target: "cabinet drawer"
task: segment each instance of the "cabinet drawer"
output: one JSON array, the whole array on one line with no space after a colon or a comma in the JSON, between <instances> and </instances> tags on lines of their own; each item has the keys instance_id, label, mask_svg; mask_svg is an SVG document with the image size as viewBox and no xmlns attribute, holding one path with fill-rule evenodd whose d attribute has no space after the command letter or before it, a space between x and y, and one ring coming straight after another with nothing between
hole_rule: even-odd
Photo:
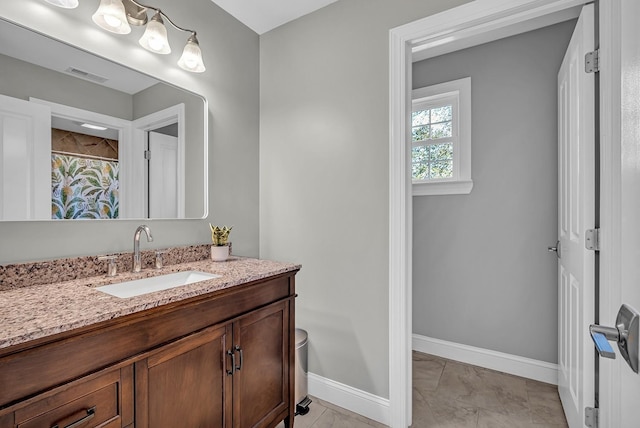
<instances>
[{"instance_id":1,"label":"cabinet drawer","mask_svg":"<svg viewBox=\"0 0 640 428\"><path fill-rule=\"evenodd\" d=\"M80 428L99 427L103 428L122 427L121 411L119 407L122 384L119 368L106 373L90 380L78 383L55 394L42 399L15 411L15 423L17 428L45 428L54 427L63 428L67 427Z\"/></svg>"}]
</instances>

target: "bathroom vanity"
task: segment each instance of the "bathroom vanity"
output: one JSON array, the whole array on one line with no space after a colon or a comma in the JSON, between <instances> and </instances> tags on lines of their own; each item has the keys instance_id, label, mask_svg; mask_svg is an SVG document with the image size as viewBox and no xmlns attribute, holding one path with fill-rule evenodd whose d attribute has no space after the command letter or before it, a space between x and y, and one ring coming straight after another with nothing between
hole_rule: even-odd
<instances>
[{"instance_id":1,"label":"bathroom vanity","mask_svg":"<svg viewBox=\"0 0 640 428\"><path fill-rule=\"evenodd\" d=\"M0 307L3 331L0 335L0 428L21 427L208 427L275 427L281 420L293 427L295 334L294 321L295 275L301 266L253 259L233 258L222 264L207 260L167 266L164 271L196 270L218 274L219 278L125 299L110 296L94 288L111 280L104 276L0 290ZM146 269L146 275L158 273Z\"/></svg>"}]
</instances>

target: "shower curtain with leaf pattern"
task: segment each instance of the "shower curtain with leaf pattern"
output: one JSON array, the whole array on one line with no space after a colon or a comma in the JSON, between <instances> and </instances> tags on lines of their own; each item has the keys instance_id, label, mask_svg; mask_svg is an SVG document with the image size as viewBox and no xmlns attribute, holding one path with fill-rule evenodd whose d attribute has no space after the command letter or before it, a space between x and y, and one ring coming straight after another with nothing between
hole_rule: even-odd
<instances>
[{"instance_id":1,"label":"shower curtain with leaf pattern","mask_svg":"<svg viewBox=\"0 0 640 428\"><path fill-rule=\"evenodd\" d=\"M119 183L118 176L119 166L117 160L93 159L65 154L52 153L52 219L114 219L119 217Z\"/></svg>"}]
</instances>

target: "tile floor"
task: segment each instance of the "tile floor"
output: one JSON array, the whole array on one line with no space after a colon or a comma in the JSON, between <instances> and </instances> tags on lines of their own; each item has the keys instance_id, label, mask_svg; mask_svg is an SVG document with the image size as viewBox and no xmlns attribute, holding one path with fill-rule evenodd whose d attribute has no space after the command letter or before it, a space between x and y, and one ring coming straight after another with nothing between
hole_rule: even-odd
<instances>
[{"instance_id":1,"label":"tile floor","mask_svg":"<svg viewBox=\"0 0 640 428\"><path fill-rule=\"evenodd\" d=\"M495 371L440 358L425 354L413 352L413 428L449 427L464 428L553 428L568 427L563 412L557 390L555 386Z\"/></svg>"},{"instance_id":2,"label":"tile floor","mask_svg":"<svg viewBox=\"0 0 640 428\"><path fill-rule=\"evenodd\" d=\"M300 415L295 417L294 428L372 428L370 427L382 428L386 426L379 423L314 397L310 397L313 401L309 407L310 411L305 415ZM281 423L276 428L283 428L285 423Z\"/></svg>"},{"instance_id":3,"label":"tile floor","mask_svg":"<svg viewBox=\"0 0 640 428\"><path fill-rule=\"evenodd\" d=\"M562 410L556 386L546 384L425 354L413 352L413 428L555 428L568 427ZM360 428L385 427L383 425L311 396L313 402L307 415L295 417L295 428L318 428L329 427Z\"/></svg>"}]
</instances>

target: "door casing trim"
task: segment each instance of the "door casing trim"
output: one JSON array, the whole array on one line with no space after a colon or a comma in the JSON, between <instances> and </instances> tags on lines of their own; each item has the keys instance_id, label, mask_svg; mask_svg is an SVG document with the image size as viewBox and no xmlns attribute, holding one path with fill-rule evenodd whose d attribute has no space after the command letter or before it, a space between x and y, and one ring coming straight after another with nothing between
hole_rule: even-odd
<instances>
[{"instance_id":1,"label":"door casing trim","mask_svg":"<svg viewBox=\"0 0 640 428\"><path fill-rule=\"evenodd\" d=\"M600 270L599 319L602 324L607 325L616 319L618 305L622 300L622 251L621 206L622 202L621 183L622 166L621 129L622 124L621 71L622 18L620 1L601 1L599 3L600 83L600 227L603 232L600 251ZM621 364L600 364L599 387L600 426L611 427L621 426L620 389L615 386L621 375Z\"/></svg>"}]
</instances>

